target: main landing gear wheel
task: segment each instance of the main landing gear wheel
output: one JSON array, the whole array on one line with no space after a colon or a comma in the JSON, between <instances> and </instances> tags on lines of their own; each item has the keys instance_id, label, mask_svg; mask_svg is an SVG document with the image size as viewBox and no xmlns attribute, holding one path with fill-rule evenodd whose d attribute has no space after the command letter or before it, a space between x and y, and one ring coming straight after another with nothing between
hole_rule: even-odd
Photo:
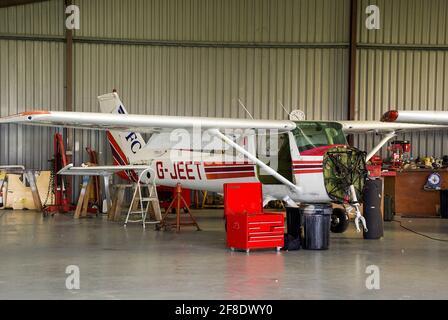
<instances>
[{"instance_id":1,"label":"main landing gear wheel","mask_svg":"<svg viewBox=\"0 0 448 320\"><path fill-rule=\"evenodd\" d=\"M342 233L346 231L349 225L349 220L345 210L344 210L340 208L334 208L331 217L331 232L336 233Z\"/></svg>"}]
</instances>

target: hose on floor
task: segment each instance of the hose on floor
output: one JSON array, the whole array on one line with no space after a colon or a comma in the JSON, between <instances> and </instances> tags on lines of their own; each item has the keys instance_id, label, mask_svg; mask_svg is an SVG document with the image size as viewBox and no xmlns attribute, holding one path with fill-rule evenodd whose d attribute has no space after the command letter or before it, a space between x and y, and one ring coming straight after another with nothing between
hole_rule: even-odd
<instances>
[{"instance_id":1,"label":"hose on floor","mask_svg":"<svg viewBox=\"0 0 448 320\"><path fill-rule=\"evenodd\" d=\"M427 238L431 240L442 242L448 242L448 239L445 239L435 238L422 233L418 232L407 227L403 226L402 222L397 220L392 220L392 221L397 223L404 229L408 231L423 237Z\"/></svg>"}]
</instances>

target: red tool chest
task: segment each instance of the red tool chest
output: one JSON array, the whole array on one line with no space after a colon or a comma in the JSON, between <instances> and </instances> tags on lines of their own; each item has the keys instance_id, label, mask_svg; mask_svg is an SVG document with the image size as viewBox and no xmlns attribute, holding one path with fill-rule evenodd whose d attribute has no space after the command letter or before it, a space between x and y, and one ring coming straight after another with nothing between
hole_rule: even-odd
<instances>
[{"instance_id":1,"label":"red tool chest","mask_svg":"<svg viewBox=\"0 0 448 320\"><path fill-rule=\"evenodd\" d=\"M284 219L283 214L273 213L263 213L261 214L235 214L227 216L227 246L232 249L240 249L248 251L251 249L262 248L275 248L280 251L284 244Z\"/></svg>"},{"instance_id":2,"label":"red tool chest","mask_svg":"<svg viewBox=\"0 0 448 320\"><path fill-rule=\"evenodd\" d=\"M227 247L233 249L246 250L248 253L251 249L270 248L275 248L278 250L284 246L284 217L283 213L263 212L262 204L263 200L261 183L241 183L239 184L225 184L224 189L224 201L225 213L227 221Z\"/></svg>"}]
</instances>

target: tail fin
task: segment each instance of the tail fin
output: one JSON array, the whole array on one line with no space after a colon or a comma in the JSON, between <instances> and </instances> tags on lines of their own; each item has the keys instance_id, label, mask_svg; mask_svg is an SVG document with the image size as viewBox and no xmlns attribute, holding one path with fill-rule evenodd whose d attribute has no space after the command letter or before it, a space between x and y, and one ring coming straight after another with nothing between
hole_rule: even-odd
<instances>
[{"instance_id":1,"label":"tail fin","mask_svg":"<svg viewBox=\"0 0 448 320\"><path fill-rule=\"evenodd\" d=\"M133 132L109 131L107 133L108 140L111 146L115 165L123 165L132 164L137 158L137 154L145 145L145 141L140 133ZM101 112L105 113L122 114L128 114L117 93L113 91L113 93L106 94L98 97L98 100Z\"/></svg>"}]
</instances>

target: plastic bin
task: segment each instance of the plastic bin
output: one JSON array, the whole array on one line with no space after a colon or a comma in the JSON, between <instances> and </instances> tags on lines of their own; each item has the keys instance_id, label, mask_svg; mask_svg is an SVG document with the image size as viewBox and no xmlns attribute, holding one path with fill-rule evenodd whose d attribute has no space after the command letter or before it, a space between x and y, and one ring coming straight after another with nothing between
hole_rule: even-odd
<instances>
[{"instance_id":1,"label":"plastic bin","mask_svg":"<svg viewBox=\"0 0 448 320\"><path fill-rule=\"evenodd\" d=\"M329 248L332 207L331 205L309 205L301 208L300 209L303 219L304 238L302 243L304 249L311 250L326 250Z\"/></svg>"}]
</instances>

